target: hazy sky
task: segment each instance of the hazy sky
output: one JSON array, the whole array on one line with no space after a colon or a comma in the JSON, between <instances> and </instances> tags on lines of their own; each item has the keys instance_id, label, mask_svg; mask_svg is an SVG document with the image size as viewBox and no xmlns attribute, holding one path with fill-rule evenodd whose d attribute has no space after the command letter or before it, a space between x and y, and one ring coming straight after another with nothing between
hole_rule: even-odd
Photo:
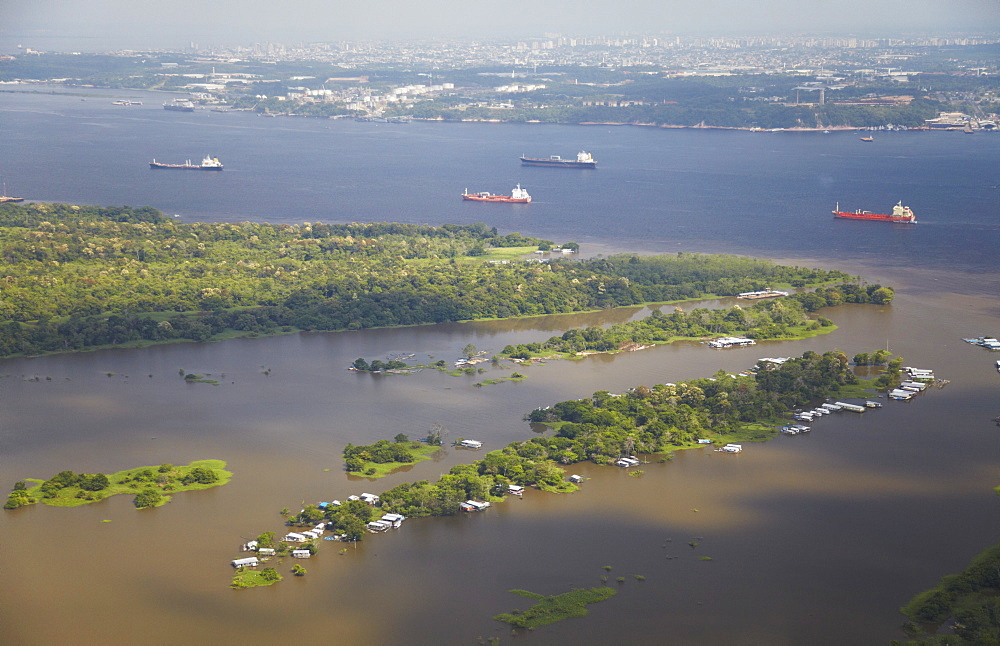
<instances>
[{"instance_id":1,"label":"hazy sky","mask_svg":"<svg viewBox=\"0 0 1000 646\"><path fill-rule=\"evenodd\" d=\"M805 32L892 36L915 31L940 35L954 31L1000 32L1000 0L473 0L284 0L0 0L0 42L54 50L58 41L75 44L65 49L97 51L113 48L182 47L189 43L230 45L264 41L291 43L323 40L445 38L527 38L549 32L576 35L667 32L704 34Z\"/></svg>"}]
</instances>

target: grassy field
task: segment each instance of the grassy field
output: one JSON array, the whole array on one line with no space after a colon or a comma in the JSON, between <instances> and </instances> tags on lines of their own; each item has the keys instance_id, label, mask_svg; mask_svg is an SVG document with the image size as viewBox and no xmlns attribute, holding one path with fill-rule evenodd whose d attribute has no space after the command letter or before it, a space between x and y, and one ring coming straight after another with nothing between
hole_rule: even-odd
<instances>
[{"instance_id":1,"label":"grassy field","mask_svg":"<svg viewBox=\"0 0 1000 646\"><path fill-rule=\"evenodd\" d=\"M407 448L413 458L413 462L389 462L385 463L365 462L363 467L357 471L347 471L351 475L369 478L380 478L385 476L402 467L410 466L419 462L430 459L432 455L440 450L442 446L422 444L416 448ZM368 473L373 470L373 473Z\"/></svg>"},{"instance_id":2,"label":"grassy field","mask_svg":"<svg viewBox=\"0 0 1000 646\"><path fill-rule=\"evenodd\" d=\"M255 587L266 586L276 583L282 579L281 575L276 573L270 576L264 574L263 571L249 570L243 570L237 572L229 586L234 589L243 589ZM273 570L273 568L265 568L265 570Z\"/></svg>"}]
</instances>

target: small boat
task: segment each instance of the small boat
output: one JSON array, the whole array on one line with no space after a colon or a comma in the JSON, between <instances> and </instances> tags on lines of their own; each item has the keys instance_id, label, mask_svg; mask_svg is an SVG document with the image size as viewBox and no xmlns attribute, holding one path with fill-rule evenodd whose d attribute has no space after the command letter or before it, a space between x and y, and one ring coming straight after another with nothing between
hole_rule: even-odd
<instances>
[{"instance_id":1,"label":"small boat","mask_svg":"<svg viewBox=\"0 0 1000 646\"><path fill-rule=\"evenodd\" d=\"M996 361L996 367L998 372L1000 372L1000 360Z\"/></svg>"},{"instance_id":2,"label":"small boat","mask_svg":"<svg viewBox=\"0 0 1000 646\"><path fill-rule=\"evenodd\" d=\"M867 136L865 137L861 137L860 140L864 142L873 142L874 138L871 136Z\"/></svg>"},{"instance_id":3,"label":"small boat","mask_svg":"<svg viewBox=\"0 0 1000 646\"><path fill-rule=\"evenodd\" d=\"M532 198L525 189L521 188L519 183L512 191L511 195L497 195L487 192L473 193L469 193L467 189L462 195L463 200L485 202L508 203L530 203Z\"/></svg>"}]
</instances>

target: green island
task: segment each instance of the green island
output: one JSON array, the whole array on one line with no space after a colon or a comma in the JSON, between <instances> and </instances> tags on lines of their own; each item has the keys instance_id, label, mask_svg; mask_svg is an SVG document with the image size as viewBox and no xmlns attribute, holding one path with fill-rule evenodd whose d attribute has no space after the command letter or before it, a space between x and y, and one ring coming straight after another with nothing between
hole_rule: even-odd
<instances>
[{"instance_id":1,"label":"green island","mask_svg":"<svg viewBox=\"0 0 1000 646\"><path fill-rule=\"evenodd\" d=\"M74 507L100 501L112 496L126 494L134 496L133 503L137 508L157 507L169 502L172 494L185 491L200 490L223 485L229 482L233 474L225 470L226 464L223 460L197 460L187 465L177 466L167 463L156 466L140 467L123 470L112 474L77 474L70 471L62 471L48 480L30 479L17 482L4 505L4 509L15 509L39 502L49 506Z\"/></svg>"},{"instance_id":2,"label":"green island","mask_svg":"<svg viewBox=\"0 0 1000 646\"><path fill-rule=\"evenodd\" d=\"M907 634L915 639L908 641L891 641L892 646L914 645L927 646L964 646L1000 644L1000 543L986 549L974 558L968 567L959 574L945 576L936 587L916 595L901 611L909 620L903 627ZM949 618L953 634L935 635Z\"/></svg>"},{"instance_id":3,"label":"green island","mask_svg":"<svg viewBox=\"0 0 1000 646\"><path fill-rule=\"evenodd\" d=\"M528 361L535 358L570 358L595 353L612 353L638 349L681 340L701 340L724 335L740 334L752 339L786 340L807 338L831 332L837 328L832 321L823 317L811 321L805 314L824 307L850 303L886 305L894 299L894 289L877 285L844 284L821 287L812 292L788 295L747 307L736 306L726 309L697 308L689 312L677 310L668 315L656 309L646 318L602 328L597 326L567 330L563 335L551 337L548 341L505 346L499 357Z\"/></svg>"},{"instance_id":4,"label":"green island","mask_svg":"<svg viewBox=\"0 0 1000 646\"><path fill-rule=\"evenodd\" d=\"M258 571L251 569L241 568L233 577L230 587L234 589L244 589L271 585L280 581L284 578L280 575L274 567L265 567Z\"/></svg>"},{"instance_id":5,"label":"green island","mask_svg":"<svg viewBox=\"0 0 1000 646\"><path fill-rule=\"evenodd\" d=\"M398 485L380 494L377 507L355 499L341 504L310 504L285 520L288 526L313 526L321 521L347 541L362 540L368 522L389 511L408 517L457 515L466 500L502 502L511 485L528 486L551 492L573 492L579 487L566 479L564 466L586 461L609 466L622 457L640 453L660 456L667 461L675 450L704 446L699 439L717 445L738 441L764 441L776 435L793 409L830 397L867 396L880 378L887 388L897 377L902 358L889 360L885 374L865 382L857 378L846 354L832 350L821 355L811 351L778 365L759 362L751 374L733 375L720 371L713 376L678 383L636 387L621 395L600 391L585 399L565 401L529 412L525 419L546 424L553 432L510 444L470 463L455 466L435 483L425 480ZM439 442L443 433L439 429L430 434Z\"/></svg>"},{"instance_id":6,"label":"green island","mask_svg":"<svg viewBox=\"0 0 1000 646\"><path fill-rule=\"evenodd\" d=\"M429 459L440 450L440 443L412 441L404 434L400 433L392 441L380 440L370 445L346 445L343 452L347 472L352 475L373 478L383 477L402 467L411 465L417 462Z\"/></svg>"},{"instance_id":7,"label":"green island","mask_svg":"<svg viewBox=\"0 0 1000 646\"><path fill-rule=\"evenodd\" d=\"M767 260L720 255L687 254L645 257L626 255L588 259L553 258L547 262L522 256L551 243L513 233L502 235L485 224L426 226L393 223L272 225L265 223L180 223L147 206L142 208L0 203L0 258L5 259L5 297L0 302L0 357L189 341L213 341L236 337L294 333L301 330L341 330L568 313L726 295L788 285L797 288L853 279L842 272L779 265Z\"/></svg>"},{"instance_id":8,"label":"green island","mask_svg":"<svg viewBox=\"0 0 1000 646\"><path fill-rule=\"evenodd\" d=\"M529 630L573 617L582 617L588 614L587 605L606 600L616 595L618 591L609 587L597 587L588 589L576 589L555 596L547 596L519 589L509 590L513 594L538 601L526 611L515 610L511 613L503 613L492 617L496 620L509 624L514 627Z\"/></svg>"}]
</instances>

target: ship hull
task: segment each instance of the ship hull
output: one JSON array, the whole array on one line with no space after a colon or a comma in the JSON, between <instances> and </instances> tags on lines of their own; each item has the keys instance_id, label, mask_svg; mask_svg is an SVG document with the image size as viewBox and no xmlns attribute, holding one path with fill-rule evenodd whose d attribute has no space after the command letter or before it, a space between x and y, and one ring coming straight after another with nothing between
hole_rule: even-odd
<instances>
[{"instance_id":1,"label":"ship hull","mask_svg":"<svg viewBox=\"0 0 1000 646\"><path fill-rule=\"evenodd\" d=\"M222 166L211 166L207 167L198 165L178 164L167 164L154 162L150 162L149 165L151 169L189 170L210 171L221 171L223 170Z\"/></svg>"},{"instance_id":2,"label":"ship hull","mask_svg":"<svg viewBox=\"0 0 1000 646\"><path fill-rule=\"evenodd\" d=\"M510 196L505 196L495 195L487 196L468 194L470 195L462 195L463 200L494 203L523 203L525 204L530 202L530 198L514 198Z\"/></svg>"},{"instance_id":3,"label":"ship hull","mask_svg":"<svg viewBox=\"0 0 1000 646\"><path fill-rule=\"evenodd\" d=\"M0 203L14 203L23 202L26 198L18 197L4 196L0 196Z\"/></svg>"},{"instance_id":4,"label":"ship hull","mask_svg":"<svg viewBox=\"0 0 1000 646\"><path fill-rule=\"evenodd\" d=\"M862 213L856 213L833 211L834 217L838 218L871 221L877 221L901 223L916 223L916 219L911 216L894 216L886 214Z\"/></svg>"},{"instance_id":5,"label":"ship hull","mask_svg":"<svg viewBox=\"0 0 1000 646\"><path fill-rule=\"evenodd\" d=\"M189 112L194 112L195 108L191 106L184 106L178 105L164 104L163 109L168 111Z\"/></svg>"},{"instance_id":6,"label":"ship hull","mask_svg":"<svg viewBox=\"0 0 1000 646\"><path fill-rule=\"evenodd\" d=\"M596 161L584 162L573 160L557 160L529 158L521 157L520 160L523 166L553 167L564 168L585 168L596 169L597 165Z\"/></svg>"}]
</instances>

